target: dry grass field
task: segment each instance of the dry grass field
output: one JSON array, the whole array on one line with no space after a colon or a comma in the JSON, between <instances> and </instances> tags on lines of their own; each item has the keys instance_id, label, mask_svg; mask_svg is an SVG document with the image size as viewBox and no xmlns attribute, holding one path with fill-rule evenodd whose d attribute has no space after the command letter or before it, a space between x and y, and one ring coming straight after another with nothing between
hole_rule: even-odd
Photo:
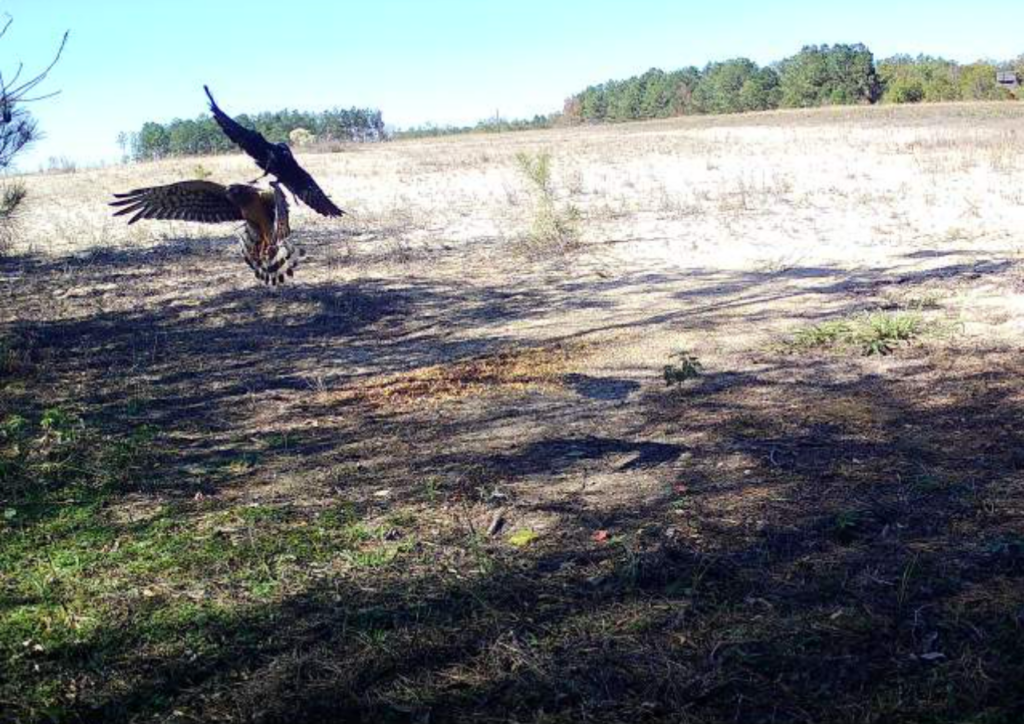
<instances>
[{"instance_id":1,"label":"dry grass field","mask_svg":"<svg viewBox=\"0 0 1024 724\"><path fill-rule=\"evenodd\" d=\"M0 721L28 722L822 722L1024 722L1024 103L786 112L383 144L300 159L349 216L337 223L294 208L295 239L307 252L292 281L276 290L261 287L240 258L231 226L143 221L129 228L105 206L112 192L203 175L227 183L254 177L252 163L238 155L24 177L29 193L17 237L0 266ZM549 177L528 178L547 155Z\"/></svg>"}]
</instances>

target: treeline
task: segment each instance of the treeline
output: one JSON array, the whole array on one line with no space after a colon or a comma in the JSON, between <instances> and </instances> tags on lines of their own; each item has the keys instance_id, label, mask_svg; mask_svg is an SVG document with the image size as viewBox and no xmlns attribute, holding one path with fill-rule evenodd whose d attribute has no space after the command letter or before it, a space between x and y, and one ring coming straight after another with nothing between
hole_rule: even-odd
<instances>
[{"instance_id":1,"label":"treeline","mask_svg":"<svg viewBox=\"0 0 1024 724\"><path fill-rule=\"evenodd\" d=\"M798 54L763 67L745 57L667 72L653 68L642 75L592 86L566 100L561 112L514 120L493 117L468 126L421 126L388 133L380 110L353 108L312 113L288 110L235 117L242 125L260 131L269 141L326 147L339 143L381 141L390 138L422 138L474 132L493 133L537 129L568 123L628 121L679 116L838 105L1010 99L1024 97L1020 88L1012 91L996 82L997 71L1012 70L1024 82L1024 55L1007 63L982 62L962 64L936 57L898 55L878 62L864 44L806 46ZM148 122L137 132L118 136L125 160L152 160L166 157L230 152L236 150L209 115L203 115L193 120L176 119L166 124Z\"/></svg>"},{"instance_id":2,"label":"treeline","mask_svg":"<svg viewBox=\"0 0 1024 724\"><path fill-rule=\"evenodd\" d=\"M690 67L668 73L655 68L627 80L614 80L590 87L566 100L562 116L569 123L637 120L696 114L710 114L816 106L935 101L1013 99L1014 95L996 82L997 70L1014 70L1024 75L1024 56L1010 63L996 64L981 62L965 65L939 58L898 56L877 62L864 44L807 46L794 56L761 68L746 57L708 64L702 69Z\"/></svg>"},{"instance_id":3,"label":"treeline","mask_svg":"<svg viewBox=\"0 0 1024 724\"><path fill-rule=\"evenodd\" d=\"M933 102L968 100L1002 100L1022 96L1019 90L1015 96L995 82L996 72L1005 70L1014 71L1020 80L1024 80L1024 55L1013 61L996 65L988 62L980 62L964 65L948 60L926 56L909 57L903 54L878 62L878 73L884 89L881 102L902 103Z\"/></svg>"},{"instance_id":4,"label":"treeline","mask_svg":"<svg viewBox=\"0 0 1024 724\"><path fill-rule=\"evenodd\" d=\"M381 110L352 108L330 110L318 113L287 110L260 113L254 116L243 114L234 117L241 125L258 131L272 143L289 142L294 145L325 144L344 142L372 142L386 140L386 131ZM168 157L231 152L237 150L233 143L225 136L211 116L203 115L193 120L176 119L166 124L147 121L137 133L119 135L118 141L125 156L133 160L150 160Z\"/></svg>"},{"instance_id":5,"label":"treeline","mask_svg":"<svg viewBox=\"0 0 1024 724\"><path fill-rule=\"evenodd\" d=\"M428 124L394 131L390 136L397 139L438 137L476 132L485 133L499 133L550 128L557 124L561 114L556 113L547 115L536 115L531 119L506 119L498 117L494 117L481 121L474 125L458 126L447 125L443 126Z\"/></svg>"}]
</instances>

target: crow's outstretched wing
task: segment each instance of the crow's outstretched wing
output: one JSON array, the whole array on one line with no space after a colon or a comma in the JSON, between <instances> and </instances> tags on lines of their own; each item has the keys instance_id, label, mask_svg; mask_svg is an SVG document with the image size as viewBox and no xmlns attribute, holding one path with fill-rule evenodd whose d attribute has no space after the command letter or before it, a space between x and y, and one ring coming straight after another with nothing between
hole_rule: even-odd
<instances>
[{"instance_id":1,"label":"crow's outstretched wing","mask_svg":"<svg viewBox=\"0 0 1024 724\"><path fill-rule=\"evenodd\" d=\"M270 170L295 196L315 211L325 216L342 216L345 212L334 204L314 180L309 173L302 168L289 153L282 156L276 155L275 162Z\"/></svg>"},{"instance_id":2,"label":"crow's outstretched wing","mask_svg":"<svg viewBox=\"0 0 1024 724\"><path fill-rule=\"evenodd\" d=\"M267 172L277 174L271 167L271 162L273 146L257 131L248 129L235 121L220 109L216 103L208 87L204 85L204 89L209 99L212 112L215 120L226 136L254 160L260 168Z\"/></svg>"},{"instance_id":3,"label":"crow's outstretched wing","mask_svg":"<svg viewBox=\"0 0 1024 724\"><path fill-rule=\"evenodd\" d=\"M211 110L217 123L228 138L240 147L254 160L261 169L274 176L290 190L299 199L315 211L326 216L342 216L345 212L333 203L307 171L301 167L284 144L270 144L259 132L245 128L222 111L216 103L208 87L203 86L211 105Z\"/></svg>"},{"instance_id":4,"label":"crow's outstretched wing","mask_svg":"<svg viewBox=\"0 0 1024 724\"><path fill-rule=\"evenodd\" d=\"M199 180L189 180L161 186L142 188L114 195L119 200L109 203L115 207L122 207L114 215L134 214L127 223L132 224L141 219L169 219L213 223L244 220L241 209L228 198L225 187L214 182Z\"/></svg>"}]
</instances>

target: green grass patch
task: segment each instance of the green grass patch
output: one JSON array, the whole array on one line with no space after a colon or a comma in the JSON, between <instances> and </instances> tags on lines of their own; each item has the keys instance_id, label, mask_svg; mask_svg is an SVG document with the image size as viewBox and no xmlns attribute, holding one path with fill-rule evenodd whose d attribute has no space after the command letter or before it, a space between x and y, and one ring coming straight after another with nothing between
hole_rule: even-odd
<instances>
[{"instance_id":1,"label":"green grass patch","mask_svg":"<svg viewBox=\"0 0 1024 724\"><path fill-rule=\"evenodd\" d=\"M123 491L144 489L161 455L159 431L143 425L115 434L103 433L70 408L48 408L35 418L15 413L0 418L0 631L1 701L19 703L14 716L26 720L62 720L73 708L73 679L86 669L131 671L131 661L223 655L225 643L216 633L238 617L249 617L286 597L305 591L318 580L354 568L380 568L391 565L409 546L387 540L385 528L362 523L351 504L314 512L269 505L220 506L216 501L168 500L138 515L126 508Z\"/></svg>"},{"instance_id":2,"label":"green grass patch","mask_svg":"<svg viewBox=\"0 0 1024 724\"><path fill-rule=\"evenodd\" d=\"M893 312L880 311L860 315L850 319L830 320L796 330L783 345L788 352L799 353L823 349L831 349L841 351L855 351L866 356L887 355L928 333L932 328L921 315L914 312Z\"/></svg>"}]
</instances>

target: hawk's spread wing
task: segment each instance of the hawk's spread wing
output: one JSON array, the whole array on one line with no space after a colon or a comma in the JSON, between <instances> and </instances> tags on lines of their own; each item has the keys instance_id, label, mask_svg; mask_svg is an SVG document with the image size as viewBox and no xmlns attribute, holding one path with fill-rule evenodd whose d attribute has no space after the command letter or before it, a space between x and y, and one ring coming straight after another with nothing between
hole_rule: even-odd
<instances>
[{"instance_id":1,"label":"hawk's spread wing","mask_svg":"<svg viewBox=\"0 0 1024 724\"><path fill-rule=\"evenodd\" d=\"M216 103L208 87L204 85L204 89L209 99L214 118L221 129L229 139L244 150L246 154L253 158L261 169L274 174L273 169L269 167L270 163L270 152L273 146L257 131L248 129L235 121L220 109Z\"/></svg>"},{"instance_id":2,"label":"hawk's spread wing","mask_svg":"<svg viewBox=\"0 0 1024 724\"><path fill-rule=\"evenodd\" d=\"M134 214L127 223L131 224L141 219L170 219L212 223L243 220L242 212L227 196L225 187L217 183L200 180L189 180L161 186L142 188L121 194L114 194L119 200L110 203L111 206L122 207L114 215Z\"/></svg>"}]
</instances>

